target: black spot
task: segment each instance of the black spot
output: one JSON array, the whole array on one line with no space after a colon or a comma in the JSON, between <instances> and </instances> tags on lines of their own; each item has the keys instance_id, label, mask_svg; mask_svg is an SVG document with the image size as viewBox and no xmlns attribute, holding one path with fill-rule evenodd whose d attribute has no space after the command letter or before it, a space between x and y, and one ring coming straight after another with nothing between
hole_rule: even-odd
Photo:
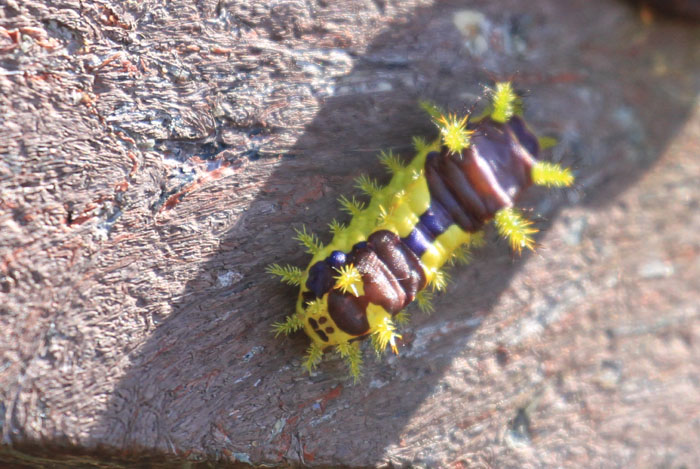
<instances>
[{"instance_id":1,"label":"black spot","mask_svg":"<svg viewBox=\"0 0 700 469\"><path fill-rule=\"evenodd\" d=\"M328 342L329 340L328 336L322 331L321 330L317 330L315 329L316 334L325 342Z\"/></svg>"}]
</instances>

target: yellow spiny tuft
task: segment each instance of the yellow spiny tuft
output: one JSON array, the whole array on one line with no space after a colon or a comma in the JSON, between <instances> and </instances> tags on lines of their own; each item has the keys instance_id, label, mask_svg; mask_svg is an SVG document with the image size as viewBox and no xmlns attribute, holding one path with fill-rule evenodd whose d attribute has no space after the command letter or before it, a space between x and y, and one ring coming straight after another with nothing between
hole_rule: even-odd
<instances>
[{"instance_id":1,"label":"yellow spiny tuft","mask_svg":"<svg viewBox=\"0 0 700 469\"><path fill-rule=\"evenodd\" d=\"M432 302L433 298L433 293L429 291L425 290L421 290L416 296L416 301L420 310L424 313L428 314L428 315L434 312L434 306Z\"/></svg>"},{"instance_id":2,"label":"yellow spiny tuft","mask_svg":"<svg viewBox=\"0 0 700 469\"><path fill-rule=\"evenodd\" d=\"M361 374L362 362L362 354L359 346L359 342L352 343L346 342L337 344L336 351L347 361L350 373L354 382L357 382Z\"/></svg>"},{"instance_id":3,"label":"yellow spiny tuft","mask_svg":"<svg viewBox=\"0 0 700 469\"><path fill-rule=\"evenodd\" d=\"M287 319L283 322L276 322L272 324L272 329L275 334L277 338L280 334L289 335L303 328L303 319L296 314L287 317Z\"/></svg>"},{"instance_id":4,"label":"yellow spiny tuft","mask_svg":"<svg viewBox=\"0 0 700 469\"><path fill-rule=\"evenodd\" d=\"M526 219L512 207L508 207L500 210L495 214L495 224L499 233L508 239L512 248L520 254L523 247L534 250L534 240L531 235L539 231L532 227L532 222Z\"/></svg>"},{"instance_id":5,"label":"yellow spiny tuft","mask_svg":"<svg viewBox=\"0 0 700 469\"><path fill-rule=\"evenodd\" d=\"M308 349L303 362L303 365L310 374L314 368L315 369L321 360L323 353L322 347L315 343L312 343Z\"/></svg>"},{"instance_id":6,"label":"yellow spiny tuft","mask_svg":"<svg viewBox=\"0 0 700 469\"><path fill-rule=\"evenodd\" d=\"M434 275L430 283L431 287L432 287L433 291L444 291L446 288L449 281L449 275L442 270L435 270Z\"/></svg>"},{"instance_id":7,"label":"yellow spiny tuft","mask_svg":"<svg viewBox=\"0 0 700 469\"><path fill-rule=\"evenodd\" d=\"M471 233L470 239L469 246L474 247L483 247L485 244L484 230L480 231L479 231Z\"/></svg>"},{"instance_id":8,"label":"yellow spiny tuft","mask_svg":"<svg viewBox=\"0 0 700 469\"><path fill-rule=\"evenodd\" d=\"M391 151L386 152L386 151L381 152L379 158L381 163L393 174L399 172L403 167L403 165L398 157Z\"/></svg>"},{"instance_id":9,"label":"yellow spiny tuft","mask_svg":"<svg viewBox=\"0 0 700 469\"><path fill-rule=\"evenodd\" d=\"M451 153L458 154L470 145L470 138L473 133L473 131L467 129L468 114L460 120L454 113L449 115L441 115L436 123L440 130L443 143Z\"/></svg>"},{"instance_id":10,"label":"yellow spiny tuft","mask_svg":"<svg viewBox=\"0 0 700 469\"><path fill-rule=\"evenodd\" d=\"M422 153L428 146L426 140L421 137L414 136L412 140L413 145L416 152L417 153Z\"/></svg>"},{"instance_id":11,"label":"yellow spiny tuft","mask_svg":"<svg viewBox=\"0 0 700 469\"><path fill-rule=\"evenodd\" d=\"M398 205L404 198L406 196L406 192L405 189L404 189L397 191L393 196L393 203Z\"/></svg>"},{"instance_id":12,"label":"yellow spiny tuft","mask_svg":"<svg viewBox=\"0 0 700 469\"><path fill-rule=\"evenodd\" d=\"M334 269L340 274L336 278L335 288L339 289L344 293L351 291L354 296L358 297L364 293L363 288L362 276L357 268L352 264L342 266L340 269Z\"/></svg>"},{"instance_id":13,"label":"yellow spiny tuft","mask_svg":"<svg viewBox=\"0 0 700 469\"><path fill-rule=\"evenodd\" d=\"M319 316L323 315L327 313L327 306L325 301L321 298L317 298L308 303L305 311L307 316Z\"/></svg>"},{"instance_id":14,"label":"yellow spiny tuft","mask_svg":"<svg viewBox=\"0 0 700 469\"><path fill-rule=\"evenodd\" d=\"M359 189L366 194L371 197L376 195L381 189L377 183L374 179L370 178L366 175L362 175L355 180L355 187Z\"/></svg>"},{"instance_id":15,"label":"yellow spiny tuft","mask_svg":"<svg viewBox=\"0 0 700 469\"><path fill-rule=\"evenodd\" d=\"M281 281L290 285L300 286L304 276L304 272L298 267L289 265L281 266L277 263L266 266L266 273L280 277Z\"/></svg>"},{"instance_id":16,"label":"yellow spiny tuft","mask_svg":"<svg viewBox=\"0 0 700 469\"><path fill-rule=\"evenodd\" d=\"M496 84L495 92L493 92L492 105L493 109L491 113L491 119L500 123L504 123L510 120L515 112L518 101L518 97L512 87L511 83L507 82L500 82Z\"/></svg>"},{"instance_id":17,"label":"yellow spiny tuft","mask_svg":"<svg viewBox=\"0 0 700 469\"><path fill-rule=\"evenodd\" d=\"M433 120L436 121L440 119L446 112L436 104L430 101L424 100L419 102L419 106L426 112L430 115Z\"/></svg>"},{"instance_id":18,"label":"yellow spiny tuft","mask_svg":"<svg viewBox=\"0 0 700 469\"><path fill-rule=\"evenodd\" d=\"M395 334L396 327L392 321L388 317L378 324L372 334L372 342L377 353L381 353L386 349L387 345L390 345L394 353L398 355L398 350L395 341L396 338L401 338L401 335Z\"/></svg>"},{"instance_id":19,"label":"yellow spiny tuft","mask_svg":"<svg viewBox=\"0 0 700 469\"><path fill-rule=\"evenodd\" d=\"M321 251L324 246L318 239L316 235L312 233L307 233L305 225L304 227L303 225L301 230L295 229L297 235L294 239L298 240L302 245L306 247L307 252L314 255Z\"/></svg>"},{"instance_id":20,"label":"yellow spiny tuft","mask_svg":"<svg viewBox=\"0 0 700 469\"><path fill-rule=\"evenodd\" d=\"M406 325L409 321L410 320L410 316L404 309L392 317L394 321L397 325L402 326Z\"/></svg>"},{"instance_id":21,"label":"yellow spiny tuft","mask_svg":"<svg viewBox=\"0 0 700 469\"><path fill-rule=\"evenodd\" d=\"M535 163L532 169L532 175L533 183L537 185L551 187L567 187L572 185L574 181L574 177L569 168L562 168L559 164L541 161Z\"/></svg>"},{"instance_id":22,"label":"yellow spiny tuft","mask_svg":"<svg viewBox=\"0 0 700 469\"><path fill-rule=\"evenodd\" d=\"M471 251L469 247L465 245L461 245L454 250L450 257L448 261L451 265L459 264L464 265L468 264L472 259Z\"/></svg>"},{"instance_id":23,"label":"yellow spiny tuft","mask_svg":"<svg viewBox=\"0 0 700 469\"><path fill-rule=\"evenodd\" d=\"M346 198L343 194L338 200L341 205L341 209L353 216L360 214L364 208L364 204L360 201L356 200L354 196L350 199Z\"/></svg>"},{"instance_id":24,"label":"yellow spiny tuft","mask_svg":"<svg viewBox=\"0 0 700 469\"><path fill-rule=\"evenodd\" d=\"M390 214L386 210L383 205L379 205L378 208L378 213L377 217L375 221L375 227L377 227L381 226L385 224Z\"/></svg>"},{"instance_id":25,"label":"yellow spiny tuft","mask_svg":"<svg viewBox=\"0 0 700 469\"><path fill-rule=\"evenodd\" d=\"M335 219L333 219L328 225L331 232L334 236L337 235L343 231L346 227L345 225L339 222Z\"/></svg>"}]
</instances>

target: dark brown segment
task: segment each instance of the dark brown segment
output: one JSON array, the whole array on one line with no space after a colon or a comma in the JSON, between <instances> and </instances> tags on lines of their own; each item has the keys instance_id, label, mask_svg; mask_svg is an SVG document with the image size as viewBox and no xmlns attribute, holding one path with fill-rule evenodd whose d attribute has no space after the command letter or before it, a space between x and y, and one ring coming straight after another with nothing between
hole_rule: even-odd
<instances>
[{"instance_id":1,"label":"dark brown segment","mask_svg":"<svg viewBox=\"0 0 700 469\"><path fill-rule=\"evenodd\" d=\"M488 141L483 145L479 146L474 144L464 151L463 166L467 178L474 189L479 195L488 212L488 216L482 219L484 221L490 218L499 210L504 207L512 205L512 200L503 192L493 171L493 168L489 165L489 161L482 156L481 150L484 149L488 152L496 151L492 142Z\"/></svg>"},{"instance_id":2,"label":"dark brown segment","mask_svg":"<svg viewBox=\"0 0 700 469\"><path fill-rule=\"evenodd\" d=\"M335 333L334 332L334 328L330 326L329 326L325 328L325 332L329 334Z\"/></svg>"},{"instance_id":3,"label":"dark brown segment","mask_svg":"<svg viewBox=\"0 0 700 469\"><path fill-rule=\"evenodd\" d=\"M453 161L454 158L446 157L441 158L443 161L441 171L444 181L452 194L458 201L463 210L464 210L478 220L482 220L489 215L487 209L472 186L467 179L457 162ZM465 158L459 157L460 162L464 162Z\"/></svg>"},{"instance_id":4,"label":"dark brown segment","mask_svg":"<svg viewBox=\"0 0 700 469\"><path fill-rule=\"evenodd\" d=\"M426 280L422 265L417 257L411 250L404 246L399 236L387 230L383 230L373 233L368 239L368 243L374 250L379 258L389 269L402 288L405 294L405 300L404 307L414 300L417 292L424 288L426 284Z\"/></svg>"},{"instance_id":5,"label":"dark brown segment","mask_svg":"<svg viewBox=\"0 0 700 469\"><path fill-rule=\"evenodd\" d=\"M326 333L321 330L317 329L314 329L314 331L324 342L328 342L329 340L328 335L327 337Z\"/></svg>"},{"instance_id":6,"label":"dark brown segment","mask_svg":"<svg viewBox=\"0 0 700 469\"><path fill-rule=\"evenodd\" d=\"M321 324L325 324L327 322L327 318L325 316L321 316L318 321L320 325Z\"/></svg>"},{"instance_id":7,"label":"dark brown segment","mask_svg":"<svg viewBox=\"0 0 700 469\"><path fill-rule=\"evenodd\" d=\"M435 153L431 153L426 160L425 174L429 189L432 198L436 199L447 211L457 224L466 231L475 231L479 226L476 220L466 213L452 195L443 180L439 165L439 159L446 157Z\"/></svg>"},{"instance_id":8,"label":"dark brown segment","mask_svg":"<svg viewBox=\"0 0 700 469\"><path fill-rule=\"evenodd\" d=\"M531 169L537 155L530 152L539 150L536 138L528 129L520 117L515 117L505 125L494 122L487 117L469 128L474 131L470 146L459 155L450 154L444 146L440 154L433 152L426 159L425 172L431 197L444 207L457 224L466 231L476 231L499 210L512 204L522 191L532 184L531 177Z\"/></svg>"},{"instance_id":9,"label":"dark brown segment","mask_svg":"<svg viewBox=\"0 0 700 469\"><path fill-rule=\"evenodd\" d=\"M475 140L475 145L481 157L486 161L493 172L502 191L506 192L511 200L515 199L521 192L532 184L531 177L531 170L539 149L536 138L527 128L520 117L516 116L504 125L487 120L480 123L479 136ZM533 154L529 149L536 150Z\"/></svg>"},{"instance_id":10,"label":"dark brown segment","mask_svg":"<svg viewBox=\"0 0 700 469\"><path fill-rule=\"evenodd\" d=\"M308 321L310 325L311 325L313 329L318 329L318 325L317 321L313 318L309 318Z\"/></svg>"},{"instance_id":11,"label":"dark brown segment","mask_svg":"<svg viewBox=\"0 0 700 469\"><path fill-rule=\"evenodd\" d=\"M406 294L398 281L369 245L352 251L348 257L348 261L354 264L360 272L362 276L364 292L364 296L370 302L379 305L392 314L396 313L402 309L406 303Z\"/></svg>"},{"instance_id":12,"label":"dark brown segment","mask_svg":"<svg viewBox=\"0 0 700 469\"><path fill-rule=\"evenodd\" d=\"M339 329L348 334L358 336L366 334L369 330L369 325L366 314L367 300L363 297L358 298L350 294L344 294L338 290L333 290L329 293L328 300L328 309L331 317Z\"/></svg>"}]
</instances>

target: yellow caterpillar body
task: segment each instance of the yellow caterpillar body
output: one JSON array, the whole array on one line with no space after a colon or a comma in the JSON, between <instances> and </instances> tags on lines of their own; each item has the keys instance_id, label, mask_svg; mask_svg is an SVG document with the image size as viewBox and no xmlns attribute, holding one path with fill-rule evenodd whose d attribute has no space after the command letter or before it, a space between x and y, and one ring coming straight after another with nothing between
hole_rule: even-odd
<instances>
[{"instance_id":1,"label":"yellow caterpillar body","mask_svg":"<svg viewBox=\"0 0 700 469\"><path fill-rule=\"evenodd\" d=\"M520 193L532 184L562 187L572 185L574 178L569 170L537 159L540 149L539 141L517 113L518 99L509 83L498 83L486 114L477 119L444 114L433 105L423 104L440 129L441 138L429 145L415 138L416 155L406 167L391 153L382 154L381 159L393 176L383 188L364 175L357 180L357 187L371 199L367 205L344 197L340 199L343 209L353 216L347 227L334 221L330 225L334 238L326 247L305 230L299 231L297 238L313 256L305 271L291 266L270 265L267 270L289 284L300 286L295 313L273 327L277 333L290 333L303 329L312 340L304 364L309 371L317 365L325 351L333 349L347 359L353 377L358 378L361 367L361 355L357 339L370 337L378 353L390 346L396 353L396 324L404 318L403 309L415 299L423 310L431 310L429 286L433 290L444 290L448 278L441 268L450 260L467 260L470 247L483 243L483 225L491 220L516 251L535 246L532 236L537 230L513 206Z\"/></svg>"}]
</instances>

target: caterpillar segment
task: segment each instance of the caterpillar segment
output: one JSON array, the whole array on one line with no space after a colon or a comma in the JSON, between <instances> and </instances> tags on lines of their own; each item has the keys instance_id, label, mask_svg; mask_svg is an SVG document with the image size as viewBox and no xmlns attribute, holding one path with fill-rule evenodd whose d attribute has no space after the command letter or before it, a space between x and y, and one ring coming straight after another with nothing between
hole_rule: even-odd
<instances>
[{"instance_id":1,"label":"caterpillar segment","mask_svg":"<svg viewBox=\"0 0 700 469\"><path fill-rule=\"evenodd\" d=\"M510 83L498 83L493 92L488 112L477 119L446 114L431 104L422 104L439 128L441 138L431 144L414 138L417 155L405 166L393 152L383 153L379 158L392 175L390 182L382 188L366 175L356 179L356 187L372 198L367 205L353 198L340 198L341 207L353 216L347 226L334 221L330 225L334 240L325 247L316 236L303 229L297 232L297 238L313 256L306 270L273 264L267 270L285 282L300 287L295 313L274 327L275 332L287 334L303 329L312 341L303 364L310 372L319 362L324 352L334 350L348 362L351 374L356 380L361 372L361 355L357 340L370 337L378 354L388 347L397 353L397 323L405 318L404 308L416 299L422 311L432 312L431 291L444 291L449 278L442 268L448 262L468 261L470 248L483 245L483 226L491 220L515 252L534 248L533 234L538 230L513 206L519 194L533 184L551 187L569 187L574 181L571 171L552 163L538 161L540 143L519 114L520 102Z\"/></svg>"}]
</instances>

